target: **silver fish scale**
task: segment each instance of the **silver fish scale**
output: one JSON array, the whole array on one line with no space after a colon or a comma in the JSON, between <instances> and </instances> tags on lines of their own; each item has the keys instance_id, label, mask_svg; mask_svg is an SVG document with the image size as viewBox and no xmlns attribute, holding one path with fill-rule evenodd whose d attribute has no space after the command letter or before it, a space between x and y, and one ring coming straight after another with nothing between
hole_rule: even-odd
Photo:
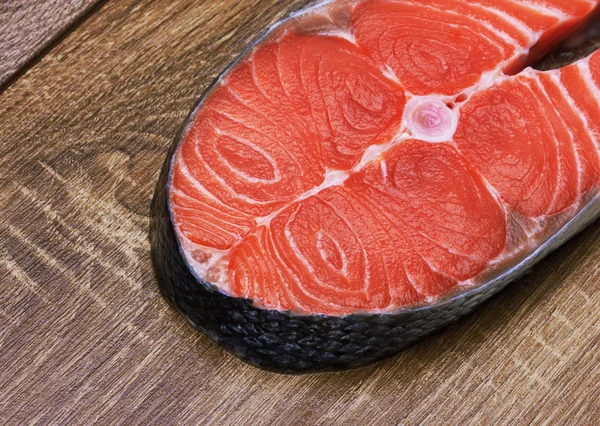
<instances>
[{"instance_id":1,"label":"silver fish scale","mask_svg":"<svg viewBox=\"0 0 600 426\"><path fill-rule=\"evenodd\" d=\"M388 314L357 314L340 317L320 315L301 315L257 308L249 300L225 295L214 286L195 277L186 261L178 243L168 207L168 180L171 161L185 128L206 97L218 81L220 77L206 91L184 124L169 151L161 172L152 204L150 230L152 259L161 291L170 304L197 329L205 334L224 348L252 365L282 373L303 373L319 371L332 371L365 366L392 356L425 337L444 328L461 317L471 312L492 296L523 275L539 261L586 227L600 216L600 194L591 200L572 220L528 257L502 275L462 294L439 301L429 306L402 310ZM589 46L580 46L574 56L553 57L539 63L537 69L558 68L589 54ZM263 37L258 37L223 73L227 72ZM597 46L599 41L591 40Z\"/></svg>"},{"instance_id":2,"label":"silver fish scale","mask_svg":"<svg viewBox=\"0 0 600 426\"><path fill-rule=\"evenodd\" d=\"M191 272L180 249L167 205L169 165L176 146L174 143L163 167L152 205L151 228L152 259L163 295L191 324L227 350L249 363L262 368L284 373L296 373L337 370L364 366L392 356L419 340L439 330L472 311L483 302L518 278L542 258L561 245L600 215L600 196L591 201L575 218L531 256L503 275L466 293L440 301L430 306L403 310L389 314L356 314L343 317L334 317L322 315L301 315L257 308L247 299L231 297L220 292L215 286L197 279Z\"/></svg>"}]
</instances>

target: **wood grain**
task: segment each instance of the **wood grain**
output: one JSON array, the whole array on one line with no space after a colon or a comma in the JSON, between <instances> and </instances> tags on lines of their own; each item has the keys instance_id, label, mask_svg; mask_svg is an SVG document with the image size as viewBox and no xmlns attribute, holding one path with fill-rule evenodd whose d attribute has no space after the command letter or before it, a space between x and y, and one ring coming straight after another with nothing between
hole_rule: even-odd
<instances>
[{"instance_id":1,"label":"wood grain","mask_svg":"<svg viewBox=\"0 0 600 426\"><path fill-rule=\"evenodd\" d=\"M126 0L108 2L0 95L0 202L2 218L0 233L0 424L180 424L251 425L534 424L596 425L600 415L600 223L596 223L476 313L384 364L346 373L286 377L256 369L223 352L207 338L193 331L160 297L150 263L147 233L149 203L166 149L192 105L215 76L250 39L287 11L300 6L304 1L250 0L237 1L159 0L141 2Z\"/></svg>"},{"instance_id":2,"label":"wood grain","mask_svg":"<svg viewBox=\"0 0 600 426\"><path fill-rule=\"evenodd\" d=\"M27 68L30 63L64 34L70 27L78 22L84 17L98 4L100 0L21 0L17 1L3 0L0 4L0 89L6 85Z\"/></svg>"}]
</instances>

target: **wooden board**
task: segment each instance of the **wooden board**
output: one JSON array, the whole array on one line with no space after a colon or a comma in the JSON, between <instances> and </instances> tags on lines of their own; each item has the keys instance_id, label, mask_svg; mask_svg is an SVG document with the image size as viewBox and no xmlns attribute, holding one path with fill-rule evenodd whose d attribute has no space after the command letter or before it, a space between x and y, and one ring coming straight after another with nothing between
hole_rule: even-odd
<instances>
[{"instance_id":1,"label":"wooden board","mask_svg":"<svg viewBox=\"0 0 600 426\"><path fill-rule=\"evenodd\" d=\"M95 0L27 0L23 1L0 1L0 88L6 85L20 74L54 42L58 40L68 29L82 20L101 1Z\"/></svg>"},{"instance_id":2,"label":"wooden board","mask_svg":"<svg viewBox=\"0 0 600 426\"><path fill-rule=\"evenodd\" d=\"M555 424L594 425L600 416L600 223L596 223L491 302L447 330L382 364L346 373L292 376L268 373L243 364L187 325L160 297L150 263L147 232L149 204L165 151L192 105L215 76L252 37L302 1L253 0L235 1L164 0L144 1L109 1L0 95L0 204L2 217L0 235L0 424L234 424L342 424L346 425L437 424Z\"/></svg>"}]
</instances>

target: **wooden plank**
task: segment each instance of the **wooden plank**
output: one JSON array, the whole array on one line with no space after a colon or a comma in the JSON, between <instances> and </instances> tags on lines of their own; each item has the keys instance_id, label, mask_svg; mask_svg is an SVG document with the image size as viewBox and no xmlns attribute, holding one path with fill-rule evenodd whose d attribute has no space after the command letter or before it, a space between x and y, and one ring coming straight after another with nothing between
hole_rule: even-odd
<instances>
[{"instance_id":1,"label":"wooden plank","mask_svg":"<svg viewBox=\"0 0 600 426\"><path fill-rule=\"evenodd\" d=\"M165 151L196 98L255 34L304 1L251 0L235 1L164 0L144 1L110 1L0 96L0 172L2 216L0 274L0 424L54 423L101 424L377 424L594 424L600 416L600 291L600 222L591 227L494 300L444 332L380 365L344 373L285 377L246 366L194 331L161 299L151 269L147 236L149 203Z\"/></svg>"},{"instance_id":2,"label":"wooden plank","mask_svg":"<svg viewBox=\"0 0 600 426\"><path fill-rule=\"evenodd\" d=\"M70 28L86 16L101 1L95 0L27 0L23 1L0 1L0 88L5 86L25 69L33 61L64 34Z\"/></svg>"}]
</instances>

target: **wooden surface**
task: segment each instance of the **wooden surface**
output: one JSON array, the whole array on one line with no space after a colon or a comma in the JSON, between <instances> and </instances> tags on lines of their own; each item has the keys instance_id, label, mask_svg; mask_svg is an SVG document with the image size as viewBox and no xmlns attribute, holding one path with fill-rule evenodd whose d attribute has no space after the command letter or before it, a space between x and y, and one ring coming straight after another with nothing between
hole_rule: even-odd
<instances>
[{"instance_id":1,"label":"wooden surface","mask_svg":"<svg viewBox=\"0 0 600 426\"><path fill-rule=\"evenodd\" d=\"M96 0L0 0L0 88L5 86L18 76L21 71L43 54L46 48L61 37L66 31L85 17L100 2Z\"/></svg>"},{"instance_id":2,"label":"wooden surface","mask_svg":"<svg viewBox=\"0 0 600 426\"><path fill-rule=\"evenodd\" d=\"M0 94L1 271L0 275L0 424L247 424L391 425L396 424L555 424L596 425L600 415L600 223L596 223L491 302L447 330L380 365L345 373L287 377L254 369L222 351L207 338L193 331L160 297L150 263L147 232L149 203L166 149L192 105L213 78L252 37L302 1L112 0L104 4Z\"/></svg>"}]
</instances>

